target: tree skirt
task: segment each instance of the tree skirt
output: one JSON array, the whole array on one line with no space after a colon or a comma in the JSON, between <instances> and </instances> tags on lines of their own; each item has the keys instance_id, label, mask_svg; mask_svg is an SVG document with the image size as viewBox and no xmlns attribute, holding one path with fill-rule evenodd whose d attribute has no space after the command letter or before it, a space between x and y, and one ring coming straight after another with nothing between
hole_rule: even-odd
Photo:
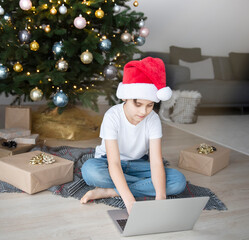
<instances>
[{"instance_id":1,"label":"tree skirt","mask_svg":"<svg viewBox=\"0 0 249 240\"><path fill-rule=\"evenodd\" d=\"M94 157L95 148L76 148L67 146L53 147L41 146L43 147L37 146L30 151L38 150L58 156L69 160L74 161L74 180L71 182L49 188L48 191L51 191L53 194L62 196L63 197L71 197L79 199L88 191L95 188L87 185L82 178L81 173L81 167L86 160L90 158ZM194 185L188 182L187 183L185 190L180 194L172 196L168 196L169 199L176 198L184 198L205 196L209 196L210 198L204 209L209 210L215 209L216 210L227 210L225 205L210 189ZM103 203L115 207L121 208L125 208L124 202L122 201L121 197L116 197L104 199L94 200L95 203ZM5 182L0 181L0 192L21 192L23 191ZM148 200L155 199L151 197L145 197L143 198L137 198L136 201Z\"/></svg>"}]
</instances>

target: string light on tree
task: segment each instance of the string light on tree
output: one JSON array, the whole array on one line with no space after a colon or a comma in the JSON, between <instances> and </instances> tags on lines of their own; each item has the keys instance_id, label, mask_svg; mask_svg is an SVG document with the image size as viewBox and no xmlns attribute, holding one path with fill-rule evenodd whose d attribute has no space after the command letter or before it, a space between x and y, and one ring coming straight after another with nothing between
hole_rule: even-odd
<instances>
[{"instance_id":1,"label":"string light on tree","mask_svg":"<svg viewBox=\"0 0 249 240\"><path fill-rule=\"evenodd\" d=\"M43 4L42 7L44 9L48 9L48 4Z\"/></svg>"},{"instance_id":2,"label":"string light on tree","mask_svg":"<svg viewBox=\"0 0 249 240\"><path fill-rule=\"evenodd\" d=\"M51 31L50 25L46 25L44 29L45 32L48 33Z\"/></svg>"}]
</instances>

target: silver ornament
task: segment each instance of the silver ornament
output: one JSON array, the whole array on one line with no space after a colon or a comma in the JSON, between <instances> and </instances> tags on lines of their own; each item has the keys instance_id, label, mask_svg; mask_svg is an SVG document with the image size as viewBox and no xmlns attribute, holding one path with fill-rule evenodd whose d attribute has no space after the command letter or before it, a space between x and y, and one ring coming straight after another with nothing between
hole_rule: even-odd
<instances>
[{"instance_id":1,"label":"silver ornament","mask_svg":"<svg viewBox=\"0 0 249 240\"><path fill-rule=\"evenodd\" d=\"M99 48L103 51L109 51L111 49L111 45L112 45L110 40L109 39L105 39L101 41L99 45Z\"/></svg>"},{"instance_id":2,"label":"silver ornament","mask_svg":"<svg viewBox=\"0 0 249 240\"><path fill-rule=\"evenodd\" d=\"M138 24L140 28L144 27L145 23L143 19L138 23L140 24Z\"/></svg>"},{"instance_id":3,"label":"silver ornament","mask_svg":"<svg viewBox=\"0 0 249 240\"><path fill-rule=\"evenodd\" d=\"M146 40L144 37L139 36L139 38L138 36L135 40L135 43L139 46L145 45L144 44Z\"/></svg>"},{"instance_id":4,"label":"silver ornament","mask_svg":"<svg viewBox=\"0 0 249 240\"><path fill-rule=\"evenodd\" d=\"M119 5L115 4L113 8L113 10L115 13L119 13L121 9L121 7Z\"/></svg>"},{"instance_id":5,"label":"silver ornament","mask_svg":"<svg viewBox=\"0 0 249 240\"><path fill-rule=\"evenodd\" d=\"M31 33L27 30L21 30L21 32L20 30L18 34L20 42L23 43L29 43L31 38Z\"/></svg>"},{"instance_id":6,"label":"silver ornament","mask_svg":"<svg viewBox=\"0 0 249 240\"><path fill-rule=\"evenodd\" d=\"M3 17L5 21L9 21L10 23L11 19L11 15L7 13L5 13Z\"/></svg>"},{"instance_id":7,"label":"silver ornament","mask_svg":"<svg viewBox=\"0 0 249 240\"><path fill-rule=\"evenodd\" d=\"M68 96L61 90L55 94L53 98L53 102L56 106L61 107L65 107L68 103Z\"/></svg>"},{"instance_id":8,"label":"silver ornament","mask_svg":"<svg viewBox=\"0 0 249 240\"><path fill-rule=\"evenodd\" d=\"M86 64L90 64L93 60L93 56L92 53L87 50L80 55L80 60L81 58L82 63Z\"/></svg>"},{"instance_id":9,"label":"silver ornament","mask_svg":"<svg viewBox=\"0 0 249 240\"><path fill-rule=\"evenodd\" d=\"M126 32L122 34L121 37L122 42L126 43L130 42L132 38L130 33Z\"/></svg>"},{"instance_id":10,"label":"silver ornament","mask_svg":"<svg viewBox=\"0 0 249 240\"><path fill-rule=\"evenodd\" d=\"M9 72L8 68L1 64L0 65L0 79L6 79L8 76Z\"/></svg>"},{"instance_id":11,"label":"silver ornament","mask_svg":"<svg viewBox=\"0 0 249 240\"><path fill-rule=\"evenodd\" d=\"M104 70L104 76L108 79L112 79L116 77L117 73L117 68L115 66L111 65L107 66L106 66Z\"/></svg>"},{"instance_id":12,"label":"silver ornament","mask_svg":"<svg viewBox=\"0 0 249 240\"><path fill-rule=\"evenodd\" d=\"M68 70L68 65L67 61L64 60L64 58L61 58L61 59L57 61L55 66L58 71L60 71L64 72Z\"/></svg>"},{"instance_id":13,"label":"silver ornament","mask_svg":"<svg viewBox=\"0 0 249 240\"><path fill-rule=\"evenodd\" d=\"M35 88L31 90L30 94L30 98L34 101L40 101L42 99L43 95L42 89L41 91L38 87L35 87Z\"/></svg>"},{"instance_id":14,"label":"silver ornament","mask_svg":"<svg viewBox=\"0 0 249 240\"><path fill-rule=\"evenodd\" d=\"M66 14L67 12L67 8L63 3L59 8L60 15L61 14Z\"/></svg>"},{"instance_id":15,"label":"silver ornament","mask_svg":"<svg viewBox=\"0 0 249 240\"><path fill-rule=\"evenodd\" d=\"M0 15L4 15L4 10L0 4Z\"/></svg>"},{"instance_id":16,"label":"silver ornament","mask_svg":"<svg viewBox=\"0 0 249 240\"><path fill-rule=\"evenodd\" d=\"M63 53L63 45L62 41L58 42L55 42L52 48L52 50L55 55L59 55L59 54Z\"/></svg>"}]
</instances>

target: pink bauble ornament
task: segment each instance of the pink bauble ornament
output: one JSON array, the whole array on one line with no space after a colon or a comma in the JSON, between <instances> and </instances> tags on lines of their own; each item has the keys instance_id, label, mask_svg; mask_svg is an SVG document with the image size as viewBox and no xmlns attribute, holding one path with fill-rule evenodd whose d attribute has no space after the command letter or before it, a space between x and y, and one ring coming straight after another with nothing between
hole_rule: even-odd
<instances>
[{"instance_id":1,"label":"pink bauble ornament","mask_svg":"<svg viewBox=\"0 0 249 240\"><path fill-rule=\"evenodd\" d=\"M147 37L149 34L149 29L145 27L142 27L139 31L139 35L142 37Z\"/></svg>"},{"instance_id":2,"label":"pink bauble ornament","mask_svg":"<svg viewBox=\"0 0 249 240\"><path fill-rule=\"evenodd\" d=\"M19 3L19 5L21 9L26 11L31 9L32 7L32 2L29 0L20 0Z\"/></svg>"},{"instance_id":3,"label":"pink bauble ornament","mask_svg":"<svg viewBox=\"0 0 249 240\"><path fill-rule=\"evenodd\" d=\"M76 17L74 20L74 26L79 29L83 29L86 25L86 19L81 16L83 15L79 15L79 17Z\"/></svg>"}]
</instances>

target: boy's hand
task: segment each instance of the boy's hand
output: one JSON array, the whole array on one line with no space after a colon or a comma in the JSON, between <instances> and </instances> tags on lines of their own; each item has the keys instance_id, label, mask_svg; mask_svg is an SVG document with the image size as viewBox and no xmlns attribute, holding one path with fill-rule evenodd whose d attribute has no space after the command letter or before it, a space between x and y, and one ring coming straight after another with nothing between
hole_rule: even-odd
<instances>
[{"instance_id":1,"label":"boy's hand","mask_svg":"<svg viewBox=\"0 0 249 240\"><path fill-rule=\"evenodd\" d=\"M134 201L130 201L126 203L125 203L128 214L130 215L131 210L133 205L135 201L134 199Z\"/></svg>"},{"instance_id":2,"label":"boy's hand","mask_svg":"<svg viewBox=\"0 0 249 240\"><path fill-rule=\"evenodd\" d=\"M166 199L166 195L156 195L155 201L156 200L162 200Z\"/></svg>"}]
</instances>

